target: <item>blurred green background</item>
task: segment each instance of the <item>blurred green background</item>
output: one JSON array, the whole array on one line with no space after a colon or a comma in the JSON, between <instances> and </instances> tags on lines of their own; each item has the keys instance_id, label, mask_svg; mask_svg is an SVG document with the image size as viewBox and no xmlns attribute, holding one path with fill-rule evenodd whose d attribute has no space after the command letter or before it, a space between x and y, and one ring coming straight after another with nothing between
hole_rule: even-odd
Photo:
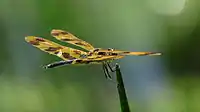
<instances>
[{"instance_id":1,"label":"blurred green background","mask_svg":"<svg viewBox=\"0 0 200 112\"><path fill-rule=\"evenodd\" d=\"M108 48L114 48L122 50L139 51L155 51L162 52L163 56L145 57L129 56L113 63L119 62L122 71L129 101L132 112L200 112L200 21L200 0L0 0L0 45L1 49L0 56L0 112L120 112L120 108L118 96L115 83L105 79L101 65L96 65L78 66L74 65L66 66L54 69L44 70L41 66L61 59L43 52L33 47L24 41L24 37L29 35L40 36L53 41L58 41L49 34L52 29L61 29L66 30L74 34L97 47ZM69 44L59 42L63 45Z\"/></svg>"}]
</instances>

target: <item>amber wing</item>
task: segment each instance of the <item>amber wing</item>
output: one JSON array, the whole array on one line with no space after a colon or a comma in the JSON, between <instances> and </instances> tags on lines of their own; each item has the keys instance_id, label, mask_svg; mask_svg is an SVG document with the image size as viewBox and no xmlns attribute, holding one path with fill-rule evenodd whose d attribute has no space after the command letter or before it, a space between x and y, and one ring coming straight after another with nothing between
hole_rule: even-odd
<instances>
[{"instance_id":1,"label":"amber wing","mask_svg":"<svg viewBox=\"0 0 200 112\"><path fill-rule=\"evenodd\" d=\"M100 55L101 54L106 53L104 54L109 53L110 55L117 56L121 56L119 55L124 56L128 55L143 56L149 56L160 55L163 53L157 52L135 52L129 51L115 50L110 51L109 49L101 49L98 51Z\"/></svg>"},{"instance_id":2,"label":"amber wing","mask_svg":"<svg viewBox=\"0 0 200 112\"><path fill-rule=\"evenodd\" d=\"M109 61L111 61L115 59L123 58L125 56L97 56L95 57L91 57L93 58L88 57L83 59L76 59L71 63L74 64L102 64L102 62Z\"/></svg>"},{"instance_id":3,"label":"amber wing","mask_svg":"<svg viewBox=\"0 0 200 112\"><path fill-rule=\"evenodd\" d=\"M121 55L129 55L142 56L150 56L161 55L161 53L159 52L138 52L124 51L112 51L118 53Z\"/></svg>"},{"instance_id":4,"label":"amber wing","mask_svg":"<svg viewBox=\"0 0 200 112\"><path fill-rule=\"evenodd\" d=\"M76 59L81 57L81 55L86 55L87 53L83 51L67 47L61 45L53 42L49 40L43 38L32 36L27 36L25 39L27 42L38 48L43 51L53 55L55 55L63 59L64 60L69 60Z\"/></svg>"},{"instance_id":5,"label":"amber wing","mask_svg":"<svg viewBox=\"0 0 200 112\"><path fill-rule=\"evenodd\" d=\"M95 50L94 49L94 47L90 44L78 38L72 34L66 31L61 30L57 30L55 29L51 31L51 35L57 39L71 44L78 46L89 51Z\"/></svg>"}]
</instances>

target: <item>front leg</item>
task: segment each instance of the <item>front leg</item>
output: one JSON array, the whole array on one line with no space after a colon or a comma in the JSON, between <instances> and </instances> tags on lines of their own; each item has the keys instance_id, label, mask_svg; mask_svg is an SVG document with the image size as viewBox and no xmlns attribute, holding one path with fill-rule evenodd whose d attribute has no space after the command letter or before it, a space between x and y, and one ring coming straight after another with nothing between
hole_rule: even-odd
<instances>
[{"instance_id":1,"label":"front leg","mask_svg":"<svg viewBox=\"0 0 200 112\"><path fill-rule=\"evenodd\" d=\"M110 63L108 62L106 62L106 66L108 67L111 72L115 72L116 71L116 67L111 67ZM116 62L116 64L117 64L117 63Z\"/></svg>"},{"instance_id":2,"label":"front leg","mask_svg":"<svg viewBox=\"0 0 200 112\"><path fill-rule=\"evenodd\" d=\"M103 69L106 79L108 79L112 80L112 79L111 75L110 75L107 67L105 63L101 64L103 65Z\"/></svg>"}]
</instances>

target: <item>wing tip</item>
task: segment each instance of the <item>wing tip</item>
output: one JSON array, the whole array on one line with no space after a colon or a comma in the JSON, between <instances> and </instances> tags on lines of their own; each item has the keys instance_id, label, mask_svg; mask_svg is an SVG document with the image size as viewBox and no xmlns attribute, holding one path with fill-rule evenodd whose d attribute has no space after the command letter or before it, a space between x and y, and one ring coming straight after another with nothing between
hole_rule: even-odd
<instances>
[{"instance_id":1,"label":"wing tip","mask_svg":"<svg viewBox=\"0 0 200 112\"><path fill-rule=\"evenodd\" d=\"M162 53L160 52L155 52L150 55L162 55Z\"/></svg>"},{"instance_id":2,"label":"wing tip","mask_svg":"<svg viewBox=\"0 0 200 112\"><path fill-rule=\"evenodd\" d=\"M41 42L45 42L48 41L43 38L34 36L26 36L25 38L25 42L26 40L27 42L32 44L37 45Z\"/></svg>"},{"instance_id":3,"label":"wing tip","mask_svg":"<svg viewBox=\"0 0 200 112\"><path fill-rule=\"evenodd\" d=\"M60 30L58 29L53 29L52 28L51 33L58 31Z\"/></svg>"},{"instance_id":4,"label":"wing tip","mask_svg":"<svg viewBox=\"0 0 200 112\"><path fill-rule=\"evenodd\" d=\"M25 36L25 40L28 42L31 40L35 38L35 36Z\"/></svg>"},{"instance_id":5,"label":"wing tip","mask_svg":"<svg viewBox=\"0 0 200 112\"><path fill-rule=\"evenodd\" d=\"M68 32L63 30L57 29L52 29L51 32L52 37L53 36L57 36L61 34L63 35L68 34Z\"/></svg>"}]
</instances>

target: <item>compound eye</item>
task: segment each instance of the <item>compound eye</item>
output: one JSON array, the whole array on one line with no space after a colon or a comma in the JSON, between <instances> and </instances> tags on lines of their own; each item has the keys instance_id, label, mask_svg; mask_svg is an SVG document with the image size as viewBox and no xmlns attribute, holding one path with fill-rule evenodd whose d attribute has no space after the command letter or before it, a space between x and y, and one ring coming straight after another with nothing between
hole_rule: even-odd
<instances>
[{"instance_id":1,"label":"compound eye","mask_svg":"<svg viewBox=\"0 0 200 112\"><path fill-rule=\"evenodd\" d=\"M114 49L112 48L108 48L108 51L114 51Z\"/></svg>"},{"instance_id":2,"label":"compound eye","mask_svg":"<svg viewBox=\"0 0 200 112\"><path fill-rule=\"evenodd\" d=\"M98 52L100 49L101 48L96 48L92 51L94 52Z\"/></svg>"}]
</instances>

